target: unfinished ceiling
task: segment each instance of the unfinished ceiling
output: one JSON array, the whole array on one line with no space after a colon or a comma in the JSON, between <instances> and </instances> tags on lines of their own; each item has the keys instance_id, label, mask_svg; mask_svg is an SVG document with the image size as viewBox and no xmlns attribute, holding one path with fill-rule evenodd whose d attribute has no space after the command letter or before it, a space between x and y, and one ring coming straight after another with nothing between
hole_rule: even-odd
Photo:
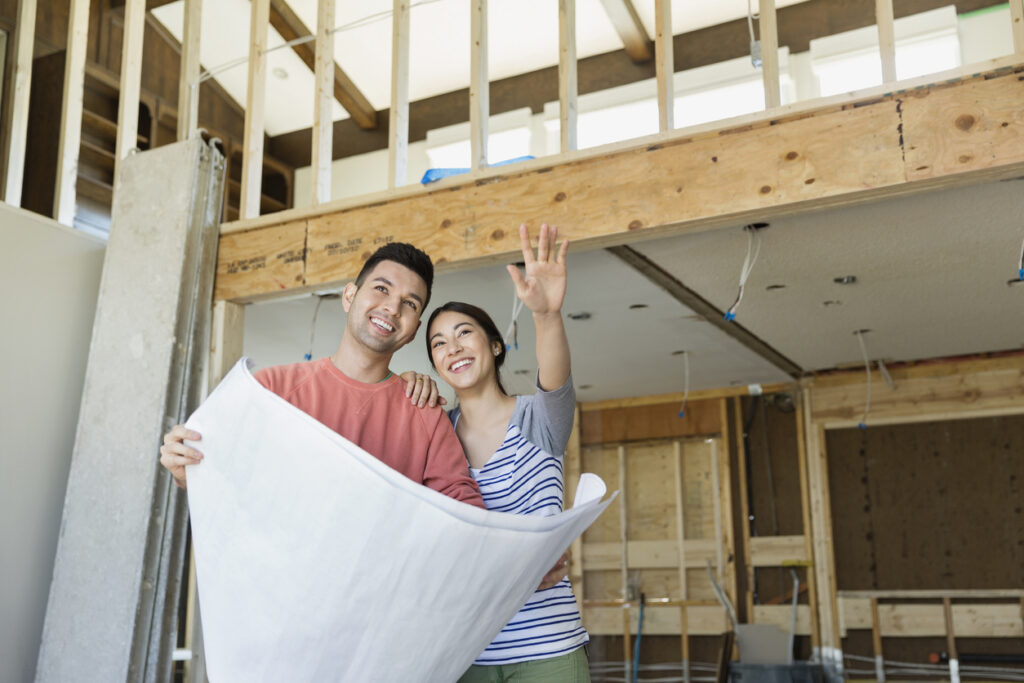
<instances>
[{"instance_id":1,"label":"unfinished ceiling","mask_svg":"<svg viewBox=\"0 0 1024 683\"><path fill-rule=\"evenodd\" d=\"M871 329L864 337L871 359L900 361L1019 349L1024 345L1024 285L1007 285L1015 277L1024 231L1024 183L1024 178L776 219L760 233L762 248L735 321L808 372L863 363L854 330ZM585 401L683 391L683 357L672 352L689 351L692 389L786 381L785 374L703 319L606 251L570 252L570 282L564 313L590 313L589 320L567 320L578 396ZM734 300L747 246L746 232L736 227L631 245L722 311ZM315 300L310 297L247 307L245 349L260 365L298 361L307 350ZM502 330L508 324L513 292L503 267L438 275L431 307L452 299L468 300L488 310ZM527 311L521 316L520 349L510 354L506 374L514 391L530 392L535 363L532 322ZM319 316L314 357L334 351L345 320L339 301L324 300ZM415 341L397 355L392 369L428 369L422 331ZM833 278L855 275L854 284L838 285Z\"/></svg>"},{"instance_id":2,"label":"unfinished ceiling","mask_svg":"<svg viewBox=\"0 0 1024 683\"><path fill-rule=\"evenodd\" d=\"M411 18L409 95L412 101L466 88L470 78L470 10L465 0L421 0L412 3ZM336 0L336 27L353 26L335 33L335 61L378 111L389 107L391 74L391 0ZM557 3L552 0L491 0L489 4L489 76L492 81L558 64L558 32ZM243 59L248 55L250 8L249 0L221 0L203 3L200 61L204 69L214 71L216 79L239 104L245 103L247 69ZM267 70L272 96L266 102L266 132L272 136L310 127L313 121L313 74L289 48L269 52ZM600 0L577 0L577 51L579 59L624 48ZM746 0L721 0L698 2L672 1L673 33L678 34L744 17L748 13ZM183 0L179 0L151 11L178 40L182 38ZM316 0L290 0L289 5L312 32L316 26ZM632 0L649 37L654 35L654 0ZM285 43L271 26L267 42L271 49ZM335 102L333 120L348 119L348 114ZM800 0L778 0L777 7L799 4ZM220 71L219 67L237 62L233 67Z\"/></svg>"}]
</instances>

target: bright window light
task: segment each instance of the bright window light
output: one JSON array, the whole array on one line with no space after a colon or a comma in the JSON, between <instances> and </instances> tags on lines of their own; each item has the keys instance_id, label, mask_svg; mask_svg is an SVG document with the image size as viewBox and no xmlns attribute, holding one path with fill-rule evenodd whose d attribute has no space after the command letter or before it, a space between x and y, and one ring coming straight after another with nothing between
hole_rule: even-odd
<instances>
[{"instance_id":1,"label":"bright window light","mask_svg":"<svg viewBox=\"0 0 1024 683\"><path fill-rule=\"evenodd\" d=\"M528 155L530 150L530 130L526 127L522 127L490 134L488 138L488 163L492 164ZM470 140L466 139L434 147L427 149L427 154L431 168L470 168L471 150Z\"/></svg>"},{"instance_id":2,"label":"bright window light","mask_svg":"<svg viewBox=\"0 0 1024 683\"><path fill-rule=\"evenodd\" d=\"M658 110L656 100L646 99L579 114L577 122L578 149L584 149L614 142L640 137L658 132Z\"/></svg>"}]
</instances>

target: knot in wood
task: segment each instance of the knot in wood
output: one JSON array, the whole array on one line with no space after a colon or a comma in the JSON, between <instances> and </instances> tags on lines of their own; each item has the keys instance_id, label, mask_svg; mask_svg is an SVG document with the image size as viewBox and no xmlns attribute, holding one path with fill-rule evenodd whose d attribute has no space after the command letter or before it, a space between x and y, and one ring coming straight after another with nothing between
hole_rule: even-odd
<instances>
[{"instance_id":1,"label":"knot in wood","mask_svg":"<svg viewBox=\"0 0 1024 683\"><path fill-rule=\"evenodd\" d=\"M560 191L555 195L554 200L556 202L560 202L565 200L566 199L566 195L565 193Z\"/></svg>"},{"instance_id":2,"label":"knot in wood","mask_svg":"<svg viewBox=\"0 0 1024 683\"><path fill-rule=\"evenodd\" d=\"M635 230L643 227L642 221L638 220L634 220L628 224L628 230Z\"/></svg>"},{"instance_id":3,"label":"knot in wood","mask_svg":"<svg viewBox=\"0 0 1024 683\"><path fill-rule=\"evenodd\" d=\"M954 123L957 128L965 132L970 130L973 126L976 120L974 116L969 114L963 114L956 119Z\"/></svg>"}]
</instances>

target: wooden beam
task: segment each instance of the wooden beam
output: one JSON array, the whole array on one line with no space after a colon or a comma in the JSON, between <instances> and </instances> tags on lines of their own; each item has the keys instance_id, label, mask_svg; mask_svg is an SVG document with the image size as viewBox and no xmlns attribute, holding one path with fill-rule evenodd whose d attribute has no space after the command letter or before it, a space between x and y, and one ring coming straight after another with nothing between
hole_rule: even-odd
<instances>
[{"instance_id":1,"label":"wooden beam","mask_svg":"<svg viewBox=\"0 0 1024 683\"><path fill-rule=\"evenodd\" d=\"M266 56L268 17L270 0L251 0L250 41L242 168L239 210L242 219L259 216L262 182L262 172L264 137L264 110L266 86Z\"/></svg>"},{"instance_id":2,"label":"wooden beam","mask_svg":"<svg viewBox=\"0 0 1024 683\"><path fill-rule=\"evenodd\" d=\"M678 569L678 542L674 540L660 540L656 541L627 541L626 566L632 569ZM621 569L621 542L584 542L582 551L586 571L612 571ZM718 553L715 538L705 539L684 539L684 555L687 569L704 569L709 560L714 562Z\"/></svg>"},{"instance_id":3,"label":"wooden beam","mask_svg":"<svg viewBox=\"0 0 1024 683\"><path fill-rule=\"evenodd\" d=\"M644 636L653 635L677 636L682 633L681 610L677 605L662 605L650 602L646 604L643 630ZM691 636L720 635L729 628L724 612L720 606L686 606L687 621L686 632ZM609 635L622 636L624 628L622 613L629 614L629 610L616 606L586 606L583 613L583 621L590 635ZM632 618L629 623L630 632L636 631ZM625 680L630 680L631 670Z\"/></svg>"},{"instance_id":4,"label":"wooden beam","mask_svg":"<svg viewBox=\"0 0 1024 683\"><path fill-rule=\"evenodd\" d=\"M377 127L377 114L371 103L339 66L334 62L332 49L331 63L333 67L334 97L346 110L361 129L372 130ZM313 35L289 6L287 0L270 0L269 19L270 23L283 39L288 42ZM311 71L315 71L316 54L309 42L292 45L292 49Z\"/></svg>"},{"instance_id":5,"label":"wooden beam","mask_svg":"<svg viewBox=\"0 0 1024 683\"><path fill-rule=\"evenodd\" d=\"M765 109L772 109L781 106L780 76L778 54L778 29L776 9L774 0L759 0L759 37L761 45L762 71L765 99Z\"/></svg>"},{"instance_id":6,"label":"wooden beam","mask_svg":"<svg viewBox=\"0 0 1024 683\"><path fill-rule=\"evenodd\" d=\"M714 306L696 292L687 287L670 273L633 248L625 245L607 248L607 250L668 293L674 298L709 323L791 377L797 378L804 373L803 369L740 324L725 319L724 312Z\"/></svg>"},{"instance_id":7,"label":"wooden beam","mask_svg":"<svg viewBox=\"0 0 1024 683\"><path fill-rule=\"evenodd\" d=\"M734 386L717 389L693 390L687 393L687 401L702 401L712 399L737 397L752 394L770 394L794 389L794 385L786 383L773 383L764 385ZM584 412L662 404L680 404L684 395L683 391L665 394L580 403L580 409Z\"/></svg>"},{"instance_id":8,"label":"wooden beam","mask_svg":"<svg viewBox=\"0 0 1024 683\"><path fill-rule=\"evenodd\" d=\"M67 44L65 73L64 78L60 135L54 196L54 217L59 223L70 226L74 218L75 210L79 152L81 138L86 52L88 37L90 0L71 0Z\"/></svg>"},{"instance_id":9,"label":"wooden beam","mask_svg":"<svg viewBox=\"0 0 1024 683\"><path fill-rule=\"evenodd\" d=\"M1024 637L1024 633L1019 604L1011 602L997 603L978 603L972 604L952 604L951 609L952 622L957 637L1014 638ZM919 603L878 603L878 630L881 637L945 637L948 632L944 604L923 604ZM840 597L844 633L851 630L867 630L872 629L871 598L854 598Z\"/></svg>"},{"instance_id":10,"label":"wooden beam","mask_svg":"<svg viewBox=\"0 0 1024 683\"><path fill-rule=\"evenodd\" d=\"M659 130L664 132L674 129L674 61L671 4L671 0L655 0L655 54L658 107L659 111Z\"/></svg>"},{"instance_id":11,"label":"wooden beam","mask_svg":"<svg viewBox=\"0 0 1024 683\"><path fill-rule=\"evenodd\" d=\"M963 365L952 363L922 366L920 370L893 368L894 389L880 392L872 396L872 424L892 424L1016 414L1024 413L1024 356L1013 356L988 362ZM839 378L822 378L814 382L812 413L813 419L829 428L855 427L860 418L865 390L863 371L859 381L843 375L849 382L839 383ZM876 374L875 379L881 386L882 378Z\"/></svg>"},{"instance_id":12,"label":"wooden beam","mask_svg":"<svg viewBox=\"0 0 1024 683\"><path fill-rule=\"evenodd\" d=\"M334 63L334 43L332 30L335 22L335 0L319 0L318 4L314 78L315 84L313 136L311 154L314 179L312 186L312 204L316 205L330 201L332 188L331 172L332 168L332 146L333 125L332 110L333 98L331 94L332 70Z\"/></svg>"},{"instance_id":13,"label":"wooden beam","mask_svg":"<svg viewBox=\"0 0 1024 683\"><path fill-rule=\"evenodd\" d=\"M578 405L575 410L573 427L566 450L565 459L565 469L567 478L563 506L563 510L568 508L574 501L579 478L582 472L582 454L580 436L581 423L580 419L581 415ZM585 574L585 567L583 561L583 536L579 535L571 544L570 553L569 574L578 608L582 614L585 586L584 582Z\"/></svg>"},{"instance_id":14,"label":"wooden beam","mask_svg":"<svg viewBox=\"0 0 1024 683\"><path fill-rule=\"evenodd\" d=\"M720 478L718 487L721 501L722 542L725 570L724 574L725 588L733 604L737 604L738 594L738 582L735 558L736 554L732 494L731 439L728 418L728 399L722 398L718 400L720 412L721 435L712 444L719 461L718 473Z\"/></svg>"},{"instance_id":15,"label":"wooden beam","mask_svg":"<svg viewBox=\"0 0 1024 683\"><path fill-rule=\"evenodd\" d=\"M389 166L388 175L389 189L407 184L409 132L409 53L410 31L410 10L408 0L393 0L392 33L392 64L391 97L389 112Z\"/></svg>"},{"instance_id":16,"label":"wooden beam","mask_svg":"<svg viewBox=\"0 0 1024 683\"><path fill-rule=\"evenodd\" d=\"M805 420L806 413L803 407L804 392L797 390L794 394L796 401L796 409L793 414L796 423L798 466L801 500L801 526L804 539L804 553L806 558L810 559L814 557L813 536L813 527L811 517L811 508L810 489L807 462L807 424ZM811 613L811 644L814 651L820 648L820 631L818 598L814 567L808 567L806 571L806 580L808 591L808 600Z\"/></svg>"},{"instance_id":17,"label":"wooden beam","mask_svg":"<svg viewBox=\"0 0 1024 683\"><path fill-rule=\"evenodd\" d=\"M117 169L121 162L137 145L139 109L141 86L143 47L146 8L144 0L126 0L118 104L118 118L115 154L115 192L117 184Z\"/></svg>"},{"instance_id":18,"label":"wooden beam","mask_svg":"<svg viewBox=\"0 0 1024 683\"><path fill-rule=\"evenodd\" d=\"M878 30L882 77L883 83L892 83L897 81L895 47L893 0L875 0L876 22Z\"/></svg>"},{"instance_id":19,"label":"wooden beam","mask_svg":"<svg viewBox=\"0 0 1024 683\"><path fill-rule=\"evenodd\" d=\"M1011 15L1011 25L1013 38L1014 52L1018 55L1024 55L1024 0L1009 0Z\"/></svg>"},{"instance_id":20,"label":"wooden beam","mask_svg":"<svg viewBox=\"0 0 1024 683\"><path fill-rule=\"evenodd\" d=\"M634 62L644 62L652 59L651 42L631 0L600 0L607 15L623 44L625 51Z\"/></svg>"},{"instance_id":21,"label":"wooden beam","mask_svg":"<svg viewBox=\"0 0 1024 683\"><path fill-rule=\"evenodd\" d=\"M37 6L36 0L20 0L14 44L11 53L15 59L11 71L11 84L9 97L11 101L11 125L8 140L4 197L6 203L20 207L21 201L28 130L28 120Z\"/></svg>"},{"instance_id":22,"label":"wooden beam","mask_svg":"<svg viewBox=\"0 0 1024 683\"><path fill-rule=\"evenodd\" d=\"M870 96L845 96L676 131L601 149L574 153L570 159L547 158L449 179L429 188L409 187L383 194L338 201L321 207L286 211L254 221L222 225L222 234L249 231L236 244L260 240L259 233L274 226L302 222L309 234L305 257L288 263L292 277L287 285L268 277L278 254L262 252L263 267L218 277L216 298L247 301L293 294L297 290L334 285L354 277L375 241L396 239L415 243L432 255L442 271L514 260L520 245L511 224L550 220L581 248L622 244L648 237L678 235L829 207L843 206L913 193L1019 176L1024 172L1024 123L1016 114L1024 95L1023 66L1006 59L989 63L997 69L927 86L944 75L901 83L902 88L924 83L911 94L872 90ZM239 258L223 245L218 258L221 266Z\"/></svg>"},{"instance_id":23,"label":"wooden beam","mask_svg":"<svg viewBox=\"0 0 1024 683\"><path fill-rule=\"evenodd\" d=\"M577 61L576 42L576 0L558 0L559 18L559 77L560 149L563 154L577 149L578 145L577 131L578 99Z\"/></svg>"},{"instance_id":24,"label":"wooden beam","mask_svg":"<svg viewBox=\"0 0 1024 683\"><path fill-rule=\"evenodd\" d=\"M875 659L876 673L876 680L880 683L885 683L886 678L885 675L881 633L877 599L872 598L870 602L872 619L872 632L873 650Z\"/></svg>"},{"instance_id":25,"label":"wooden beam","mask_svg":"<svg viewBox=\"0 0 1024 683\"><path fill-rule=\"evenodd\" d=\"M470 166L473 171L487 167L487 152L489 111L488 46L487 30L488 26L488 0L471 0L471 76L469 92L471 157Z\"/></svg>"},{"instance_id":26,"label":"wooden beam","mask_svg":"<svg viewBox=\"0 0 1024 683\"><path fill-rule=\"evenodd\" d=\"M200 59L200 47L202 8L202 0L184 0L184 19L178 93L177 140L186 140L198 127Z\"/></svg>"}]
</instances>

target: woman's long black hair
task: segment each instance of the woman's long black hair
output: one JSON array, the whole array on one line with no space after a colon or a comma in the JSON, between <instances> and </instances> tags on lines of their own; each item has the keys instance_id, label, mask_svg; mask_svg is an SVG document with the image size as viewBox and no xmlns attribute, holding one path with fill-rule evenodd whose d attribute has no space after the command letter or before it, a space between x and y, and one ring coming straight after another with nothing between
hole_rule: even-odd
<instances>
[{"instance_id":1,"label":"woman's long black hair","mask_svg":"<svg viewBox=\"0 0 1024 683\"><path fill-rule=\"evenodd\" d=\"M437 316L446 312L453 312L465 315L474 320L486 334L489 344L498 343L501 349L499 354L494 357L494 368L495 380L502 394L508 395L501 382L500 371L506 356L506 347L502 336L490 316L482 309L474 305L463 302L452 301L444 304L433 311L428 320L426 344L428 356L432 367L436 370L431 351L430 329Z\"/></svg>"}]
</instances>

